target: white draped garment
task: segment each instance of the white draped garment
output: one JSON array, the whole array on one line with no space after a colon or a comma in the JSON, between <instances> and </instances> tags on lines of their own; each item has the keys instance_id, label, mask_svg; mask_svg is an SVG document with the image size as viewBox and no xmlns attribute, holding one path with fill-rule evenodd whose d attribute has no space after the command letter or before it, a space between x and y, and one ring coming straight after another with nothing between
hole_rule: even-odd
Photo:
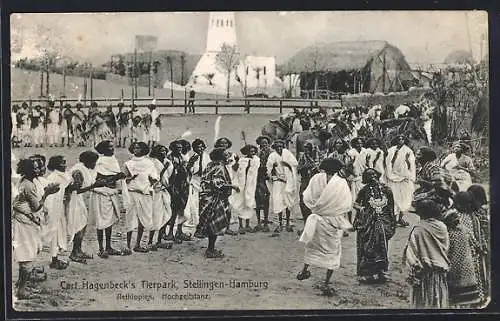
<instances>
[{"instance_id":1,"label":"white draped garment","mask_svg":"<svg viewBox=\"0 0 500 321\"><path fill-rule=\"evenodd\" d=\"M298 162L294 155L287 149L284 148L281 155L274 151L270 154L266 165L268 174L271 179L268 183L270 192L270 213L276 214L282 212L286 209L289 209L295 204L298 197L297 174L297 170ZM278 165L275 167L276 175L273 174L273 163ZM272 176L275 176L281 180L272 180ZM289 166L285 165L284 163L288 164Z\"/></svg>"},{"instance_id":2,"label":"white draped garment","mask_svg":"<svg viewBox=\"0 0 500 321\"><path fill-rule=\"evenodd\" d=\"M413 151L408 146L403 145L399 150L397 146L393 146L388 149L388 154L386 158L386 168L387 184L392 190L394 198L395 210L395 214L409 211L413 198L413 193L415 188L416 170L415 157Z\"/></svg>"},{"instance_id":3,"label":"white draped garment","mask_svg":"<svg viewBox=\"0 0 500 321\"><path fill-rule=\"evenodd\" d=\"M70 238L68 242L72 242L75 234L82 230L88 223L88 212L87 205L84 199L84 195L88 193L77 193L77 191L72 191L69 202L68 208L67 231ZM70 176L77 171L81 173L83 177L83 182L81 188L85 188L94 184L96 179L96 174L95 170L87 168L84 164L79 162L72 167L69 171Z\"/></svg>"},{"instance_id":4,"label":"white draped garment","mask_svg":"<svg viewBox=\"0 0 500 321\"><path fill-rule=\"evenodd\" d=\"M240 189L239 192L233 192L232 196L229 199L232 208L237 216L242 219L249 219L254 217L256 205L255 194L257 183L257 176L260 165L260 159L257 155L251 158L245 157L239 159L239 166L237 171L234 176L232 183Z\"/></svg>"},{"instance_id":5,"label":"white draped garment","mask_svg":"<svg viewBox=\"0 0 500 321\"><path fill-rule=\"evenodd\" d=\"M303 194L303 199L306 206L311 209L312 214L308 216L304 229L299 241L306 244L305 251L304 263L323 268L334 270L339 268L341 255L341 239L343 235L343 231L353 227L346 218L346 213L352 209L352 198L347 181L336 174L327 182L327 173L318 173L312 177L308 186Z\"/></svg>"}]
</instances>

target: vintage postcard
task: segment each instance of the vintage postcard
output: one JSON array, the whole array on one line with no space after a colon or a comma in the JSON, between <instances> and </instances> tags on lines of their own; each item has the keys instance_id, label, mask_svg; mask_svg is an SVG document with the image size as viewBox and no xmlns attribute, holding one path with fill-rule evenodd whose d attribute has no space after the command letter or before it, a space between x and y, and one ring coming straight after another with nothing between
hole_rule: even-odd
<instances>
[{"instance_id":1,"label":"vintage postcard","mask_svg":"<svg viewBox=\"0 0 500 321\"><path fill-rule=\"evenodd\" d=\"M488 13L479 11L398 11L218 12L84 13L11 14L11 50L12 234L12 300L15 311L233 310L386 309L484 308L490 302L489 119Z\"/></svg>"}]
</instances>

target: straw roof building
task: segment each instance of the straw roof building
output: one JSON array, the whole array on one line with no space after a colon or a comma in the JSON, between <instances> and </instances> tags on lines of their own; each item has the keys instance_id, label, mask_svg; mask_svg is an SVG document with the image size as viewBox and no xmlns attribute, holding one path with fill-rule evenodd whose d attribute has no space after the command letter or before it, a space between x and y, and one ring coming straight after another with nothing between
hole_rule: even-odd
<instances>
[{"instance_id":1,"label":"straw roof building","mask_svg":"<svg viewBox=\"0 0 500 321\"><path fill-rule=\"evenodd\" d=\"M385 41L356 41L352 42L338 42L307 47L296 54L280 67L286 73L296 73L300 74L302 90L327 90L346 93L375 92L395 92L408 90L416 82L410 68L401 50Z\"/></svg>"}]
</instances>

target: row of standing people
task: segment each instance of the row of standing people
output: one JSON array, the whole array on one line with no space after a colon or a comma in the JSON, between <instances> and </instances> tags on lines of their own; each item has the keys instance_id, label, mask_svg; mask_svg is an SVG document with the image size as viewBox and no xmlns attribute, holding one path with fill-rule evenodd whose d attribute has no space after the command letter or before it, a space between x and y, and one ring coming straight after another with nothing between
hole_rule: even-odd
<instances>
[{"instance_id":1,"label":"row of standing people","mask_svg":"<svg viewBox=\"0 0 500 321\"><path fill-rule=\"evenodd\" d=\"M108 106L104 110L100 109L96 103L91 104L88 113L82 104L76 104L74 108L69 104L56 108L52 102L45 108L39 105L30 108L25 102L21 106L14 105L11 112L12 128L12 137L13 147L25 146L44 147L70 146L74 144L85 147L90 142L94 143L107 139L114 140L118 147L124 147L133 141L145 141L151 146L160 142L161 119L156 106L153 102L146 110L140 109L134 104L131 108L121 103L117 105L118 111L115 115L112 106Z\"/></svg>"}]
</instances>

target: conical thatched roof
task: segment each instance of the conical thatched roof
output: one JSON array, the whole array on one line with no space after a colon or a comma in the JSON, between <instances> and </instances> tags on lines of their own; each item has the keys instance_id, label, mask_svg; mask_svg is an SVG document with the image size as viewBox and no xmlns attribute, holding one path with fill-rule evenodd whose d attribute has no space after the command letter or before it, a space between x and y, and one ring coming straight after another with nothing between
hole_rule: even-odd
<instances>
[{"instance_id":1,"label":"conical thatched roof","mask_svg":"<svg viewBox=\"0 0 500 321\"><path fill-rule=\"evenodd\" d=\"M297 53L285 63L281 67L284 72L296 72L294 73L319 71L336 72L344 70L348 71L353 70L359 70L365 67L371 59L384 49L389 46L404 57L401 51L397 48L391 45L386 41L355 41L351 42L338 42L320 45L311 46L301 50Z\"/></svg>"}]
</instances>

